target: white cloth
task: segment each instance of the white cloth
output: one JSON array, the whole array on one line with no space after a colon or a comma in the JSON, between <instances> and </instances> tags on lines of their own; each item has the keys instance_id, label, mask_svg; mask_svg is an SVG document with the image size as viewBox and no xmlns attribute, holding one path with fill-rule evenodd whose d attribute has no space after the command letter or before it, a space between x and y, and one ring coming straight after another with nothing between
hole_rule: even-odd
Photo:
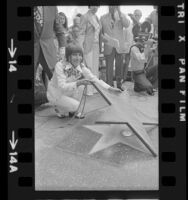
<instances>
[{"instance_id":1,"label":"white cloth","mask_svg":"<svg viewBox=\"0 0 188 200\"><path fill-rule=\"evenodd\" d=\"M144 65L147 60L146 59L145 52L141 53L139 49L137 48L139 47L133 46L131 49L130 57L129 68L130 71L135 71L142 70L144 69Z\"/></svg>"},{"instance_id":2,"label":"white cloth","mask_svg":"<svg viewBox=\"0 0 188 200\"><path fill-rule=\"evenodd\" d=\"M58 62L55 67L54 73L52 78L48 85L47 93L47 97L50 103L58 108L58 109L62 114L66 114L67 112L71 112L76 111L79 105L82 94L84 87L82 86L77 87L76 81L80 79L81 78L85 78L97 84L106 89L108 89L110 86L103 81L98 79L95 75L93 75L89 69L83 64L82 65L83 67L79 66L75 68L69 63Z\"/></svg>"}]
</instances>

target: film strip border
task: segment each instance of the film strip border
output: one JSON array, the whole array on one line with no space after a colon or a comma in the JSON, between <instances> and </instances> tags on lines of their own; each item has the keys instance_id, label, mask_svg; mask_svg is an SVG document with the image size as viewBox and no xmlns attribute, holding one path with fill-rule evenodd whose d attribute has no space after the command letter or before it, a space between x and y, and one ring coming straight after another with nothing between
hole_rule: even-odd
<instances>
[{"instance_id":1,"label":"film strip border","mask_svg":"<svg viewBox=\"0 0 188 200\"><path fill-rule=\"evenodd\" d=\"M33 57L34 46L33 41L33 6L38 4L30 4L20 0L14 3L14 7L12 1L8 0L7 5L8 9L7 16L7 83L8 113L8 180L9 200L16 199L59 198L65 195L67 199L70 194L65 192L35 192L34 151L34 106ZM186 168L185 161L186 143L185 126L186 122L185 115L185 37L185 5L183 1L168 1L154 2L150 1L149 4L158 5L159 15L159 95L160 151L159 153L160 161L159 194L161 200L172 199L179 199L180 195L182 200L186 198L185 193L186 182L185 177L185 172ZM102 198L109 198L104 195L122 198L128 197L149 198L153 195L156 197L156 193L136 191L131 192L111 192L103 194L99 192L98 195ZM76 197L82 195L80 198L85 198L85 192L80 193L74 193ZM144 0L135 4L144 4ZM94 195L92 192L86 194ZM133 5L133 2L128 3Z\"/></svg>"},{"instance_id":2,"label":"film strip border","mask_svg":"<svg viewBox=\"0 0 188 200\"><path fill-rule=\"evenodd\" d=\"M183 193L185 181L183 177L185 173L184 163L186 148L185 142L183 142L183 137L185 140L185 70L185 41L184 28L185 4L182 2L178 2L176 6L165 6L161 7L161 19L159 27L160 27L160 37L159 41L162 52L159 48L159 57L160 61L159 70L160 90L159 94L160 108L160 116L159 118L160 128L160 193L162 198L167 199L169 198L167 193L171 193L170 195L172 199L178 198L178 194ZM178 166L179 165L183 166L184 170L182 172ZM180 145L184 143L184 147ZM187 197L184 196L183 199Z\"/></svg>"}]
</instances>

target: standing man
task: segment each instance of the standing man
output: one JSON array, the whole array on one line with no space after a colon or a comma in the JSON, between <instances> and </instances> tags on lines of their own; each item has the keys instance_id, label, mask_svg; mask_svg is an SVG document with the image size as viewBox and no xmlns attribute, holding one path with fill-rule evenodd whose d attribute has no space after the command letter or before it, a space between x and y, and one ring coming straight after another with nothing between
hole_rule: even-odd
<instances>
[{"instance_id":1,"label":"standing man","mask_svg":"<svg viewBox=\"0 0 188 200\"><path fill-rule=\"evenodd\" d=\"M131 76L131 72L128 69L128 67L130 59L130 47L134 44L133 31L133 30L137 29L139 32L140 28L140 24L141 26L140 20L142 16L142 14L141 10L137 9L135 10L134 10L133 14L131 13L128 14L131 20L130 24L128 28L124 30L126 43L125 46L126 44L127 49L125 53L124 58L123 75L123 82L127 81L131 81L132 80Z\"/></svg>"},{"instance_id":2,"label":"standing man","mask_svg":"<svg viewBox=\"0 0 188 200\"><path fill-rule=\"evenodd\" d=\"M107 83L112 86L113 84L113 73L114 59L115 61L115 76L117 84L117 87L122 90L123 90L122 86L123 74L123 60L124 54L126 50L125 43L125 39L123 30L129 26L130 22L126 17L120 10L120 6L109 6L109 13L106 14L101 17L100 22L101 20L102 30L101 39L104 43L104 55L106 60L107 68L106 73L107 79ZM114 42L112 42L108 41L110 40ZM115 44L116 42L116 45L112 45Z\"/></svg>"},{"instance_id":3,"label":"standing man","mask_svg":"<svg viewBox=\"0 0 188 200\"><path fill-rule=\"evenodd\" d=\"M41 64L43 71L42 76L44 84L47 88L46 79L46 74L49 80L53 77L52 76L53 70L55 66L57 61L56 48L54 42L54 32L58 40L60 54L62 58L64 56L65 46L65 40L63 28L57 19L58 15L57 14L57 7L53 6L38 6L34 7L34 77L36 76L36 72L39 64Z\"/></svg>"}]
</instances>

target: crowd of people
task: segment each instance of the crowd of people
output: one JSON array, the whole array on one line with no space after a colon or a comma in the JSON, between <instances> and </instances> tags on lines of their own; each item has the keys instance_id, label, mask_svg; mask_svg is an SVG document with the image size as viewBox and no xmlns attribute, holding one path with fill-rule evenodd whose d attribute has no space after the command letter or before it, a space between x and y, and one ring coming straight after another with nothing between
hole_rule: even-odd
<instances>
[{"instance_id":1,"label":"crowd of people","mask_svg":"<svg viewBox=\"0 0 188 200\"><path fill-rule=\"evenodd\" d=\"M46 88L46 92L48 100L54 107L55 111L59 117L71 116L75 114L79 105L83 91L85 86L87 86L87 95L92 96L96 91L91 82L98 84L108 91L116 94L124 91L123 83L126 81L133 81L135 92L146 91L149 95L153 95L157 86L157 73L158 69L157 52L158 24L157 8L155 7L151 14L147 17L143 23L139 22L142 15L141 10L135 10L134 13L122 13L119 6L109 6L109 12L105 14L99 19L96 14L100 6L88 6L88 11L84 14L78 13L73 20L73 25L69 26L67 18L65 14L61 12L58 13L57 8L52 6L37 6L34 10L34 34L35 32L34 52L35 66L34 75L38 80L41 71L43 82ZM105 59L106 79L101 81L99 74L101 56ZM80 118L84 117L77 113L76 117Z\"/></svg>"}]
</instances>

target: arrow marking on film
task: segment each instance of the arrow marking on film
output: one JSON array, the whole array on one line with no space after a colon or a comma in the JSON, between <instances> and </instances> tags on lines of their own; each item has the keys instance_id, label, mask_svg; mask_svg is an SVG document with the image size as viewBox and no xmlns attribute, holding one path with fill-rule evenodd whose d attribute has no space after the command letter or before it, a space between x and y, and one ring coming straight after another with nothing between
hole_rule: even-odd
<instances>
[{"instance_id":1,"label":"arrow marking on film","mask_svg":"<svg viewBox=\"0 0 188 200\"><path fill-rule=\"evenodd\" d=\"M13 58L16 52L17 48L14 48L14 42L12 38L11 40L11 48L8 48L11 58Z\"/></svg>"},{"instance_id":2,"label":"arrow marking on film","mask_svg":"<svg viewBox=\"0 0 188 200\"><path fill-rule=\"evenodd\" d=\"M18 142L18 139L15 140L15 133L16 132L12 131L12 140L9 140L9 142L11 146L12 149L14 150Z\"/></svg>"}]
</instances>

